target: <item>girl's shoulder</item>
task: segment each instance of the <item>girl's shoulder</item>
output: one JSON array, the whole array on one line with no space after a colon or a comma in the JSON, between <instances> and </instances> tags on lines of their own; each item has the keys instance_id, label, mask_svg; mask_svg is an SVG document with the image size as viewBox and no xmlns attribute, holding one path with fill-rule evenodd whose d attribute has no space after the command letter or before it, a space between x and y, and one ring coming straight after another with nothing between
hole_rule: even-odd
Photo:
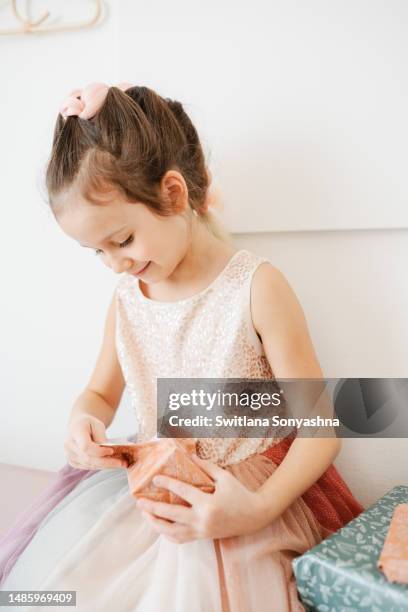
<instances>
[{"instance_id":1,"label":"girl's shoulder","mask_svg":"<svg viewBox=\"0 0 408 612\"><path fill-rule=\"evenodd\" d=\"M276 376L286 378L309 377L324 378L312 341L304 311L294 290L283 273L275 266L271 262L267 261L258 266L253 276L251 295L251 305L253 324L260 337L270 365Z\"/></svg>"},{"instance_id":2,"label":"girl's shoulder","mask_svg":"<svg viewBox=\"0 0 408 612\"><path fill-rule=\"evenodd\" d=\"M262 334L262 328L266 322L272 319L276 321L281 320L284 315L289 315L301 307L299 302L295 293L283 272L268 259L263 259L254 271L252 276L251 291L251 307L254 325L258 333Z\"/></svg>"}]
</instances>

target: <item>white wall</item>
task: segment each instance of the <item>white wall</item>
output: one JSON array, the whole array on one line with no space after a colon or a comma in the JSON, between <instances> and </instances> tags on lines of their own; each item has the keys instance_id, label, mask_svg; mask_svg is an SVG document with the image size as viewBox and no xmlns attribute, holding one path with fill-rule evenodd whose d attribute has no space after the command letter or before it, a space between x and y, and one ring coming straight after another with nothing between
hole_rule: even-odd
<instances>
[{"instance_id":1,"label":"white wall","mask_svg":"<svg viewBox=\"0 0 408 612\"><path fill-rule=\"evenodd\" d=\"M406 34L408 4L403 0L251 0L226 0L205 3L177 0L157 11L157 3L146 3L139 13L133 0L122 0L118 16L121 35L118 47L119 64L123 75L131 74L138 57L137 72L142 80L185 101L188 109L206 136L206 146L222 189L233 206L227 212L228 223L235 232L250 232L284 230L408 227L408 185L406 167L408 80L408 40ZM166 51L166 70L161 54L151 52L153 44Z\"/></svg>"},{"instance_id":2,"label":"white wall","mask_svg":"<svg viewBox=\"0 0 408 612\"><path fill-rule=\"evenodd\" d=\"M107 21L93 30L37 37L13 37L1 40L0 78L8 94L0 96L0 128L3 142L0 151L2 234L0 243L2 291L0 320L1 332L2 408L0 436L0 462L56 470L64 463L63 442L69 409L89 379L101 341L105 316L116 280L89 251L79 248L58 229L45 204L41 177L48 155L54 121L61 101L72 89L98 79L112 84L124 80L139 83L148 57L163 58L163 51L157 41L144 54L134 56L134 73L125 75L117 62L121 3L111 3ZM408 327L406 320L408 287L405 270L408 252L407 230L378 230L241 233L235 234L236 244L269 257L286 275L302 302L323 370L327 377L407 377ZM362 501L373 500L394 484L407 483L406 463L400 460L407 450L406 439L396 440L347 440L337 464L343 466L348 482L361 492ZM211 106L201 106L201 90L192 88L189 99L200 119L200 125L209 127L202 134L218 156L218 140L211 138L211 128L218 120L216 99L223 93L217 90ZM251 197L239 204L251 212L253 202L260 203L260 223L274 227L276 219L271 191L260 190L254 182ZM134 422L126 395L110 432L113 437L134 430ZM187 85L184 73L198 69L191 54L186 55L184 64L170 63L172 72ZM172 88L170 74L164 66L162 74L156 72L147 84L166 83L165 95L177 98L177 87ZM399 18L392 10L403 5L395 2L382 6L388 21ZM236 203L225 188L226 209L230 218L235 215ZM255 143L242 133L239 145L244 151ZM78 13L79 3L70 3L72 18ZM299 179L298 168L293 168L293 183ZM133 23L142 29L142 14ZM384 211L392 204L383 196ZM236 175L230 174L227 183L232 186ZM200 80L205 84L207 72L201 72ZM216 19L217 7L209 7ZM225 91L229 91L228 79L224 81ZM55 13L63 4L55 2ZM305 203L312 192L304 192Z\"/></svg>"}]
</instances>

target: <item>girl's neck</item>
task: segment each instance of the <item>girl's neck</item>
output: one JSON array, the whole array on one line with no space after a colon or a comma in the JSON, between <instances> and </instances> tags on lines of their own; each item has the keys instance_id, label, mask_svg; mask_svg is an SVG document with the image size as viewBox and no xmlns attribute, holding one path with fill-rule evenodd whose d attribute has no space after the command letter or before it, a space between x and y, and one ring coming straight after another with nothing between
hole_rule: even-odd
<instances>
[{"instance_id":1,"label":"girl's neck","mask_svg":"<svg viewBox=\"0 0 408 612\"><path fill-rule=\"evenodd\" d=\"M191 241L189 249L170 277L158 283L148 285L140 280L140 287L144 295L152 300L168 301L182 300L202 291L219 275L233 255L237 250L233 245L226 243L212 235L205 227L201 235L196 234L196 238Z\"/></svg>"}]
</instances>

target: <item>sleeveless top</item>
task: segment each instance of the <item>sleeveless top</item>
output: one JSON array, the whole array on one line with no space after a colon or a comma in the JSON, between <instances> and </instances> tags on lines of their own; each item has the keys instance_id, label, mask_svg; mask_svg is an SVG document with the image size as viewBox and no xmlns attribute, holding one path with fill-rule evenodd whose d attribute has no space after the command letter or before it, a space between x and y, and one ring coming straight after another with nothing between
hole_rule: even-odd
<instances>
[{"instance_id":1,"label":"sleeveless top","mask_svg":"<svg viewBox=\"0 0 408 612\"><path fill-rule=\"evenodd\" d=\"M210 285L199 293L180 301L164 302L150 299L143 294L137 278L127 272L121 273L116 289L116 345L118 357L137 421L139 441L144 442L157 436L157 378L242 378L275 379L262 345L253 325L250 307L251 280L256 269L261 263L269 260L244 249L235 252L222 271ZM274 436L269 438L197 438L197 453L201 458L210 460L223 467L243 460L255 453L260 453L283 439Z\"/></svg>"}]
</instances>

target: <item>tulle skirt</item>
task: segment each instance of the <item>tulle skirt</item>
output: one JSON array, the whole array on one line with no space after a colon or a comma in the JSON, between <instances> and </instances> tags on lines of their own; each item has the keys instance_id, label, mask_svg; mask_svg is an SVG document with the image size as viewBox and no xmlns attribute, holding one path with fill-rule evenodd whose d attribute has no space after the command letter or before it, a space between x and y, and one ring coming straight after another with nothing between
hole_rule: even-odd
<instances>
[{"instance_id":1,"label":"tulle skirt","mask_svg":"<svg viewBox=\"0 0 408 612\"><path fill-rule=\"evenodd\" d=\"M66 465L46 492L32 506L31 521L21 518L0 542L0 567L3 590L76 590L77 609L83 612L133 611L142 612L181 612L193 610L199 612L285 612L305 610L298 597L291 561L317 544L364 510L333 466L304 494L300 497L278 518L266 527L251 534L219 539L202 539L180 544L171 542L156 532L144 518L129 493L126 472L120 469L93 471L77 470ZM226 468L251 490L255 490L275 471L294 439L287 439L265 451ZM38 608L25 607L35 612Z\"/></svg>"}]
</instances>

